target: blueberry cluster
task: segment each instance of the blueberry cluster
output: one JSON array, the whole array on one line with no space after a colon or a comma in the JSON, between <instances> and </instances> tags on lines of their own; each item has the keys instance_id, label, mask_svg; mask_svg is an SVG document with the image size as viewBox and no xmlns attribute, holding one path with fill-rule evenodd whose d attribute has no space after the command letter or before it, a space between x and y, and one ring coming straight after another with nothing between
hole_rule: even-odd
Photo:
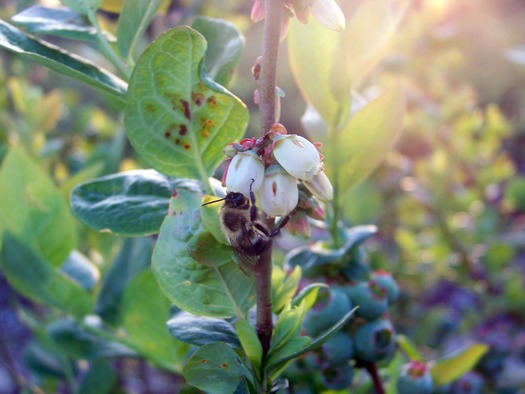
<instances>
[{"instance_id":1,"label":"blueberry cluster","mask_svg":"<svg viewBox=\"0 0 525 394\"><path fill-rule=\"evenodd\" d=\"M304 277L319 280L322 275L329 287L320 289L317 302L305 317L304 330L309 337L316 337L332 327L341 317L354 307L358 307L352 321L316 351L300 361L288 371L291 384L296 381L306 380L313 392L325 388L337 390L347 388L352 382L355 369L390 359L396 349L396 336L394 328L388 317L388 307L396 301L399 295L399 289L391 274L382 270L373 272L366 261L366 254L361 245L376 229L372 226L359 226L346 230L346 242L342 247L334 250L328 250L317 245L307 247L291 252L287 257L287 263L291 265L301 265ZM309 392L305 385L299 392Z\"/></svg>"}]
</instances>

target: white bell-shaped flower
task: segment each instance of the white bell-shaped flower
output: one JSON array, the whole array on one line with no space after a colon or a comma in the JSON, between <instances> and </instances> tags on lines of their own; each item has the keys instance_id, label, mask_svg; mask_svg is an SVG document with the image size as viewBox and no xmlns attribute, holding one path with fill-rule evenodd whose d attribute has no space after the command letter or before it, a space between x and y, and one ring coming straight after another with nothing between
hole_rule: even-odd
<instances>
[{"instance_id":1,"label":"white bell-shaped flower","mask_svg":"<svg viewBox=\"0 0 525 394\"><path fill-rule=\"evenodd\" d=\"M298 187L296 179L287 173L281 166L274 164L269 167L266 171L263 182L258 194L258 203L260 207L267 215L272 217L279 216L286 216L297 206L298 200Z\"/></svg>"},{"instance_id":2,"label":"white bell-shaped flower","mask_svg":"<svg viewBox=\"0 0 525 394\"><path fill-rule=\"evenodd\" d=\"M257 192L261 186L264 176L264 164L258 155L252 151L245 151L243 152L238 152L232 159L228 167L225 182L226 189L230 192L238 192L243 193L249 199L250 191Z\"/></svg>"},{"instance_id":3,"label":"white bell-shaped flower","mask_svg":"<svg viewBox=\"0 0 525 394\"><path fill-rule=\"evenodd\" d=\"M306 2L309 6L311 12L314 16L322 25L331 30L339 32L343 31L346 27L345 17L342 11L337 3L333 0L307 0Z\"/></svg>"},{"instance_id":4,"label":"white bell-shaped flower","mask_svg":"<svg viewBox=\"0 0 525 394\"><path fill-rule=\"evenodd\" d=\"M273 154L278 163L292 176L300 180L310 180L322 169L320 155L316 147L304 137L294 134L278 134L274 137L273 148Z\"/></svg>"}]
</instances>

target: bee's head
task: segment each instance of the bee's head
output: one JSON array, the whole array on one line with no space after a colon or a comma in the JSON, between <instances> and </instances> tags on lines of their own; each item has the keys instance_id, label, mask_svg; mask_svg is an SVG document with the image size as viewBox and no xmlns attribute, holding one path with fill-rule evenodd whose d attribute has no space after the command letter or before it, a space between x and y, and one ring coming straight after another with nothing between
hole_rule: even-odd
<instances>
[{"instance_id":1,"label":"bee's head","mask_svg":"<svg viewBox=\"0 0 525 394\"><path fill-rule=\"evenodd\" d=\"M224 200L225 200L225 205L232 208L239 208L245 205L247 205L247 199L244 195L244 194L236 192L229 192L226 196Z\"/></svg>"}]
</instances>

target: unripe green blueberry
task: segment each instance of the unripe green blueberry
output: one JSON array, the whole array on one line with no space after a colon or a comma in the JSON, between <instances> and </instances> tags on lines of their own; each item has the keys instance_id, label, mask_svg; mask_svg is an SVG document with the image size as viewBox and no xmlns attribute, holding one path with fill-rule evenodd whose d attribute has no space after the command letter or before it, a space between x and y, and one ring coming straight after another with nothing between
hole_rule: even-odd
<instances>
[{"instance_id":1,"label":"unripe green blueberry","mask_svg":"<svg viewBox=\"0 0 525 394\"><path fill-rule=\"evenodd\" d=\"M354 374L353 368L348 364L339 365L331 366L321 371L321 375L323 383L326 388L334 390L341 390L349 386L352 382Z\"/></svg>"},{"instance_id":2,"label":"unripe green blueberry","mask_svg":"<svg viewBox=\"0 0 525 394\"><path fill-rule=\"evenodd\" d=\"M369 322L358 327L353 336L354 346L354 354L355 358L371 362L375 362L389 358L394 352L396 345L396 335L393 327L390 321L385 319L380 319Z\"/></svg>"},{"instance_id":3,"label":"unripe green blueberry","mask_svg":"<svg viewBox=\"0 0 525 394\"><path fill-rule=\"evenodd\" d=\"M304 324L304 328L307 334L312 337L317 336L337 323L345 314L349 312L352 307L352 305L348 297L341 290L335 289L321 289L319 292L318 301L307 315Z\"/></svg>"},{"instance_id":4,"label":"unripe green blueberry","mask_svg":"<svg viewBox=\"0 0 525 394\"><path fill-rule=\"evenodd\" d=\"M385 289L387 298L390 305L396 302L399 296L399 287L397 283L394 279L391 273L389 273L383 270L378 270L373 273L372 278L381 288Z\"/></svg>"},{"instance_id":5,"label":"unripe green blueberry","mask_svg":"<svg viewBox=\"0 0 525 394\"><path fill-rule=\"evenodd\" d=\"M388 302L385 290L379 286L374 280L367 282L361 282L349 287L347 292L353 305L359 307L356 312L357 316L362 317L368 320L373 320L378 318L387 310Z\"/></svg>"},{"instance_id":6,"label":"unripe green blueberry","mask_svg":"<svg viewBox=\"0 0 525 394\"><path fill-rule=\"evenodd\" d=\"M428 365L426 363L419 361L411 361L404 365L398 379L397 386L398 394L431 394L433 391L433 381L429 371Z\"/></svg>"},{"instance_id":7,"label":"unripe green blueberry","mask_svg":"<svg viewBox=\"0 0 525 394\"><path fill-rule=\"evenodd\" d=\"M341 331L336 334L322 346L322 352L324 357L333 365L346 364L353 356L354 352L352 339L348 333Z\"/></svg>"}]
</instances>

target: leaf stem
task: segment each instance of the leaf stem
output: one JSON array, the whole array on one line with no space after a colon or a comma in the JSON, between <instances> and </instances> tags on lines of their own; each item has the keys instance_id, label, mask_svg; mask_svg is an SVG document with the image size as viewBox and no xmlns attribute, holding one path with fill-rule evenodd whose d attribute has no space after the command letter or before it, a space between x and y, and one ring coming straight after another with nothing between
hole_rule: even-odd
<instances>
[{"instance_id":1,"label":"leaf stem","mask_svg":"<svg viewBox=\"0 0 525 394\"><path fill-rule=\"evenodd\" d=\"M104 36L94 9L88 7L87 17L90 22L96 31L96 36L103 54L115 67L121 75L127 82L130 76L130 72L125 66L121 58L117 54Z\"/></svg>"},{"instance_id":2,"label":"leaf stem","mask_svg":"<svg viewBox=\"0 0 525 394\"><path fill-rule=\"evenodd\" d=\"M375 391L378 394L385 394L385 392L381 379L380 379L376 363L360 360L360 366L366 369L370 376L374 385Z\"/></svg>"},{"instance_id":3,"label":"leaf stem","mask_svg":"<svg viewBox=\"0 0 525 394\"><path fill-rule=\"evenodd\" d=\"M275 93L277 62L279 45L281 18L281 9L284 0L265 0L265 14L263 36L263 50L261 66L261 72L258 84L261 134L265 135L275 122ZM271 243L269 248L261 255L255 269L257 311L256 320L256 329L263 351L263 358L267 353L270 347L271 337L273 331L271 281L272 271L272 251ZM266 222L269 226L273 226L273 221L267 218Z\"/></svg>"}]
</instances>

